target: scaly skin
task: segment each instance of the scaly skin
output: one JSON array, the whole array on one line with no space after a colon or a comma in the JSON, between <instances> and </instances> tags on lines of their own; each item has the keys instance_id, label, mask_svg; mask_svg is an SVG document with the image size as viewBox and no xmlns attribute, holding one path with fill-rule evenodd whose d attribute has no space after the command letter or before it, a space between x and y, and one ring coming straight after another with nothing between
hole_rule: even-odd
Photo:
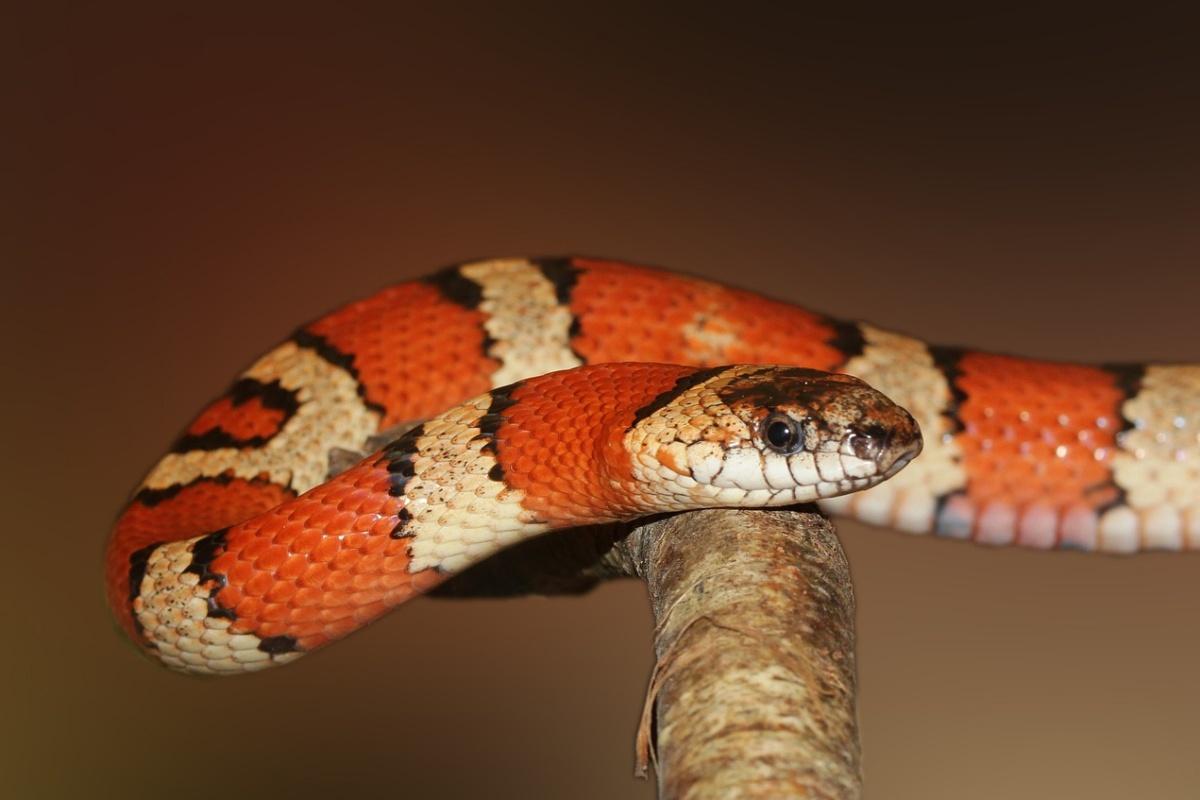
<instances>
[{"instance_id":1,"label":"scaly skin","mask_svg":"<svg viewBox=\"0 0 1200 800\"><path fill-rule=\"evenodd\" d=\"M404 421L431 418L469 397L550 371L606 362L660 362L705 367L734 363L785 364L857 375L912 412L925 435L925 453L894 479L855 494L821 501L825 509L875 524L990 543L1122 552L1200 547L1200 365L1067 366L931 345L863 323L845 322L711 282L626 264L577 258L485 261L449 268L426 280L400 284L313 322L253 365L227 394L203 411L174 449L156 465L116 524L107 555L108 592L116 613L133 636L146 642L133 608L147 608L147 589L164 604L154 613L211 626L213 663L273 664L358 626L400 597L426 590L441 574L436 567L515 540L510 513L473 549L452 552L436 535L391 539L403 503L385 490L383 468L362 465L323 487L331 448L360 449L370 435ZM499 450L500 482L476 474L484 460L448 468L475 490L503 482L507 498L522 492L521 513L546 513L546 498L529 488L560 482L562 497L595 496L619 506L610 482L583 485L559 463L562 434L597 424L598 405L567 416L567 396L537 411L519 386L505 409L457 407L459 435L523 420L507 430L521 445ZM688 465L673 437L649 472ZM240 647L262 654L238 662L226 653ZM270 522L271 537L246 533ZM589 521L588 510L559 520Z\"/></svg>"},{"instance_id":2,"label":"scaly skin","mask_svg":"<svg viewBox=\"0 0 1200 800\"><path fill-rule=\"evenodd\" d=\"M480 395L418 426L396 442L333 479L238 524L205 535L141 547L126 559L118 552L113 564L132 564L128 599L130 630L170 667L197 672L239 672L285 662L350 632L503 547L554 529L632 519L648 514L719 506L764 507L806 502L873 485L893 475L920 451L920 431L909 414L854 377L794 368L737 366L708 370L672 365L626 363L595 365L547 374Z\"/></svg>"}]
</instances>

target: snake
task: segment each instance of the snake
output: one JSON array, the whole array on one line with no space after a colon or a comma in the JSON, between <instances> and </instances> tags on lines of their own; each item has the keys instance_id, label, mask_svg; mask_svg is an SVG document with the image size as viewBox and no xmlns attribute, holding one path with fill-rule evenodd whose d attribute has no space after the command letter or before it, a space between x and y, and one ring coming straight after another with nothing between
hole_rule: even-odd
<instances>
[{"instance_id":1,"label":"snake","mask_svg":"<svg viewBox=\"0 0 1200 800\"><path fill-rule=\"evenodd\" d=\"M1122 553L1200 548L1200 364L1067 364L932 344L864 322L846 321L731 286L671 271L593 257L492 258L456 264L422 279L393 285L308 323L253 364L197 416L138 486L114 524L105 553L106 596L121 628L144 650L177 671L212 675L250 672L290 661L342 637L506 547L550 531L697 508L785 506L816 501L824 512L877 526L987 544ZM339 474L331 470L331 453L366 451L381 431L408 431Z\"/></svg>"}]
</instances>

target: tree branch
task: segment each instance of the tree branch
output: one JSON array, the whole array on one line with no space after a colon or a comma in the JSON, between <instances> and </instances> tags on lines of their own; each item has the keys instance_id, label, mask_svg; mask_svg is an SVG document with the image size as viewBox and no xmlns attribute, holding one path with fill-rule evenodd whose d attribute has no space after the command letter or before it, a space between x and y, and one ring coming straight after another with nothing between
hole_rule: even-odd
<instances>
[{"instance_id":1,"label":"tree branch","mask_svg":"<svg viewBox=\"0 0 1200 800\"><path fill-rule=\"evenodd\" d=\"M656 663L647 698L647 713L639 737L639 761L643 769L651 748L650 708L657 712L657 767L660 799L793 797L854 798L860 796L859 750L855 712L854 603L848 565L831 524L816 511L752 511L718 510L687 513L641 526L617 547L647 582L656 622Z\"/></svg>"}]
</instances>

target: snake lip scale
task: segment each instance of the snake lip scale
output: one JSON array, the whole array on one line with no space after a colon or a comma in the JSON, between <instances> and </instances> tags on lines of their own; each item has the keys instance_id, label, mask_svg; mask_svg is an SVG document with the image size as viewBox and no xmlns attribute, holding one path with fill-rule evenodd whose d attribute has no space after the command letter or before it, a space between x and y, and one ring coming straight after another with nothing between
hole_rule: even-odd
<instances>
[{"instance_id":1,"label":"snake lip scale","mask_svg":"<svg viewBox=\"0 0 1200 800\"><path fill-rule=\"evenodd\" d=\"M1189 364L1094 366L1055 363L939 346L863 323L846 322L721 284L625 263L573 257L474 261L383 290L307 324L244 371L228 392L205 408L148 474L116 522L105 556L109 603L128 634L174 670L219 674L246 672L290 661L358 628L503 547L559 528L711 506L772 506L817 500L826 511L884 527L1000 545L1126 552L1200 547L1200 366ZM414 418L427 421L333 479L327 477L328 453L360 449L377 432Z\"/></svg>"}]
</instances>

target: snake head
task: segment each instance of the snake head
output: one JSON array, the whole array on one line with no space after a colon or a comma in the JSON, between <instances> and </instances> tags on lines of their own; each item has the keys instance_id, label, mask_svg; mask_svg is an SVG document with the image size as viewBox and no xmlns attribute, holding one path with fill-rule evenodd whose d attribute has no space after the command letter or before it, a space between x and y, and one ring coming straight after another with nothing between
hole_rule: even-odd
<instances>
[{"instance_id":1,"label":"snake head","mask_svg":"<svg viewBox=\"0 0 1200 800\"><path fill-rule=\"evenodd\" d=\"M921 452L922 440L918 424L908 412L856 377L801 368L768 366L734 366L700 372L675 397L640 420L625 436L637 482L655 487L658 503L676 509L719 506L778 506L824 499L867 488L894 475Z\"/></svg>"}]
</instances>

